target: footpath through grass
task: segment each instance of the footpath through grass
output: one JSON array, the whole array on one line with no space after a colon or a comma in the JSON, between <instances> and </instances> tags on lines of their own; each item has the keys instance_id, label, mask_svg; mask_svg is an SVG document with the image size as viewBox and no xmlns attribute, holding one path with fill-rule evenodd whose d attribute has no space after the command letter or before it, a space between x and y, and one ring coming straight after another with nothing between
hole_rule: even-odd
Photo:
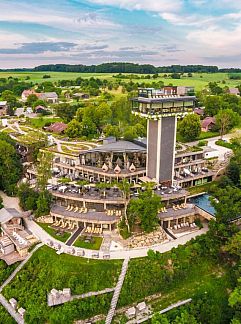
<instances>
[{"instance_id":1,"label":"footpath through grass","mask_svg":"<svg viewBox=\"0 0 241 324\"><path fill-rule=\"evenodd\" d=\"M62 242L66 242L72 234L68 232L61 232L50 227L49 224L45 223L38 223L38 225L42 227L46 232L54 238Z\"/></svg>"},{"instance_id":2,"label":"footpath through grass","mask_svg":"<svg viewBox=\"0 0 241 324\"><path fill-rule=\"evenodd\" d=\"M96 291L115 286L117 282L121 267L122 261L116 260L110 261L90 260L65 254L57 255L56 251L46 246L44 246L34 253L29 261L8 286L4 287L3 294L8 300L13 297L17 299L19 306L26 309L26 323L58 323L64 324L73 323L74 320L83 319L102 313L107 313L110 305L112 294L107 294L80 300L75 300L66 304L56 307L47 307L47 295L52 288L61 289L70 287L73 295L80 294L91 291Z\"/></svg>"}]
</instances>

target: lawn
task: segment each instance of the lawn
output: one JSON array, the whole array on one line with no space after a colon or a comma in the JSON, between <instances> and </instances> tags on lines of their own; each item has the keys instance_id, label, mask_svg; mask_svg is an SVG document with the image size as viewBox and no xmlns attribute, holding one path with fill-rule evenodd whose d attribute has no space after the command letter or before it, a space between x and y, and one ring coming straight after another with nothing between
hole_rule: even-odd
<instances>
[{"instance_id":1,"label":"lawn","mask_svg":"<svg viewBox=\"0 0 241 324\"><path fill-rule=\"evenodd\" d=\"M197 141L219 136L219 133L217 132L213 132L210 131L206 132L201 132L198 138L197 138L193 141ZM177 130L176 139L179 142L185 143L188 143L188 141L185 141L179 132ZM190 141L191 142L194 140Z\"/></svg>"},{"instance_id":2,"label":"lawn","mask_svg":"<svg viewBox=\"0 0 241 324\"><path fill-rule=\"evenodd\" d=\"M15 269L18 265L19 264L18 262L10 266L9 266L4 262L6 261L0 260L0 285L6 280Z\"/></svg>"},{"instance_id":3,"label":"lawn","mask_svg":"<svg viewBox=\"0 0 241 324\"><path fill-rule=\"evenodd\" d=\"M63 72L0 72L0 78L7 78L9 77L18 78L21 80L28 82L38 83L47 82L56 82L60 80L73 80L79 77L84 78L88 78L93 77L103 79L108 79L112 78L113 73L85 73ZM50 75L50 78L46 79L42 79L44 75ZM26 81L26 77L30 77L30 79Z\"/></svg>"},{"instance_id":4,"label":"lawn","mask_svg":"<svg viewBox=\"0 0 241 324\"><path fill-rule=\"evenodd\" d=\"M38 225L39 225L50 235L54 238L62 242L66 242L69 238L71 235L72 234L68 232L64 232L60 234L57 234L57 230L53 229L54 228L49 227L49 224L43 223L38 223Z\"/></svg>"},{"instance_id":5,"label":"lawn","mask_svg":"<svg viewBox=\"0 0 241 324\"><path fill-rule=\"evenodd\" d=\"M204 192L207 192L209 189L211 185L213 185L214 182L210 183L207 183L200 185L188 188L189 194L192 195Z\"/></svg>"},{"instance_id":6,"label":"lawn","mask_svg":"<svg viewBox=\"0 0 241 324\"><path fill-rule=\"evenodd\" d=\"M86 236L81 236L75 241L74 246L82 248L90 249L95 250L99 250L101 246L103 240L102 237L91 237L91 241L90 239L89 241ZM87 239L87 241L85 240Z\"/></svg>"},{"instance_id":7,"label":"lawn","mask_svg":"<svg viewBox=\"0 0 241 324\"><path fill-rule=\"evenodd\" d=\"M53 287L59 290L67 287L71 288L72 294L80 294L91 291L96 291L116 286L121 267L123 261L115 260L102 261L98 260L90 260L65 254L57 255L56 251L46 246L44 246L34 253L29 261L8 286L4 287L3 294L8 300L12 297L17 299L20 307L24 307L27 313L25 319L26 323L36 323L40 324L44 323L65 324L72 323L76 320L83 319L102 313L106 314L109 308L112 294L107 294L89 298L82 300L75 300L64 305L52 308L47 307L47 294Z\"/></svg>"},{"instance_id":8,"label":"lawn","mask_svg":"<svg viewBox=\"0 0 241 324\"><path fill-rule=\"evenodd\" d=\"M56 122L60 122L62 121L61 118L57 117L51 117L53 118L48 117L44 118L45 117L40 117L38 118L32 118L29 120L30 124L30 126L34 127L35 128L42 128L46 126L47 125L49 125Z\"/></svg>"},{"instance_id":9,"label":"lawn","mask_svg":"<svg viewBox=\"0 0 241 324\"><path fill-rule=\"evenodd\" d=\"M149 253L149 257L130 260L128 269L122 289L118 303L118 307L122 307L137 302L141 302L147 297L156 294L162 294L153 304L154 310L160 310L180 300L191 298L196 298L196 304L203 302L207 290L207 297L211 296L206 304L214 309L210 318L215 315L218 320L202 321L202 323L218 324L226 322L219 321L221 316L228 310L227 297L228 291L231 287L229 280L229 274L226 275L229 269L222 266L215 258L208 255L206 245L207 245L206 236L202 235L195 240L188 242L185 246L181 246L166 253L160 254ZM203 314L205 314L205 310L202 310ZM224 302L226 306L223 307Z\"/></svg>"},{"instance_id":10,"label":"lawn","mask_svg":"<svg viewBox=\"0 0 241 324\"><path fill-rule=\"evenodd\" d=\"M0 323L3 324L13 324L17 323L15 321L9 314L1 304L0 305Z\"/></svg>"}]
</instances>

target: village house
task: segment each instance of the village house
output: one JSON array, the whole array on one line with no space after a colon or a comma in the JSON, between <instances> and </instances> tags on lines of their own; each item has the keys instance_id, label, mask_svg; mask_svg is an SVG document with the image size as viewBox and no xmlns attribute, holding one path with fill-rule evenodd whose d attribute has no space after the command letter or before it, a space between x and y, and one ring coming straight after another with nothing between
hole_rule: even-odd
<instances>
[{"instance_id":1,"label":"village house","mask_svg":"<svg viewBox=\"0 0 241 324\"><path fill-rule=\"evenodd\" d=\"M240 96L240 92L238 88L229 88L228 93L234 95Z\"/></svg>"},{"instance_id":2,"label":"village house","mask_svg":"<svg viewBox=\"0 0 241 324\"><path fill-rule=\"evenodd\" d=\"M206 117L201 123L201 129L204 133L205 132L211 131L216 124L216 122L215 117Z\"/></svg>"},{"instance_id":3,"label":"village house","mask_svg":"<svg viewBox=\"0 0 241 324\"><path fill-rule=\"evenodd\" d=\"M0 117L3 116L5 116L7 114L8 104L7 106L7 101L0 101Z\"/></svg>"},{"instance_id":4,"label":"village house","mask_svg":"<svg viewBox=\"0 0 241 324\"><path fill-rule=\"evenodd\" d=\"M63 133L64 133L65 129L66 131L67 125L65 123L61 122L57 122L50 125L50 126L46 128L47 131L60 134Z\"/></svg>"}]
</instances>

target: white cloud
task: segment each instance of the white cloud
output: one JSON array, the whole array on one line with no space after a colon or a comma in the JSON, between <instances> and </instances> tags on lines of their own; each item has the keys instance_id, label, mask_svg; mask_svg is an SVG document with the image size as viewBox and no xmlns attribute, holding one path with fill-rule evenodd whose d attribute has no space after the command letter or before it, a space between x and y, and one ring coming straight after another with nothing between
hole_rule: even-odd
<instances>
[{"instance_id":1,"label":"white cloud","mask_svg":"<svg viewBox=\"0 0 241 324\"><path fill-rule=\"evenodd\" d=\"M38 6L31 5L17 4L13 7L12 3L8 3L4 2L6 3L1 3L1 8L0 21L15 22L30 23L46 25L48 26L70 31L78 31L82 28L94 28L103 29L114 28L119 27L119 25L108 19L98 12L89 12L77 11L67 12L59 11L55 9L50 9L45 7L41 8Z\"/></svg>"},{"instance_id":2,"label":"white cloud","mask_svg":"<svg viewBox=\"0 0 241 324\"><path fill-rule=\"evenodd\" d=\"M222 28L219 26L212 26L205 29L191 31L187 36L187 40L194 42L199 45L200 48L204 47L203 52L215 55L215 54L219 55L221 54L226 55L224 54L230 55L239 54L241 51L239 44L241 44L241 23L235 29L229 30Z\"/></svg>"},{"instance_id":3,"label":"white cloud","mask_svg":"<svg viewBox=\"0 0 241 324\"><path fill-rule=\"evenodd\" d=\"M171 0L173 1L167 0L89 0L89 3L90 2L103 5L109 5L118 7L130 10L142 10L156 12L175 12L179 10L182 6L183 2L182 0Z\"/></svg>"}]
</instances>

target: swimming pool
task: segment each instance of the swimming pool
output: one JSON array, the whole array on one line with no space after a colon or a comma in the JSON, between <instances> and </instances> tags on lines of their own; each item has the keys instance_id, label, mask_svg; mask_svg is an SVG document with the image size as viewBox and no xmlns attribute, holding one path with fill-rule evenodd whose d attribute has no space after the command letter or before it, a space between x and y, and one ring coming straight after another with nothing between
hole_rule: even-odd
<instances>
[{"instance_id":1,"label":"swimming pool","mask_svg":"<svg viewBox=\"0 0 241 324\"><path fill-rule=\"evenodd\" d=\"M207 194L203 194L203 195L198 196L190 199L190 202L194 204L205 211L206 211L212 215L215 216L215 209L211 204L210 200L209 199L211 196Z\"/></svg>"}]
</instances>

